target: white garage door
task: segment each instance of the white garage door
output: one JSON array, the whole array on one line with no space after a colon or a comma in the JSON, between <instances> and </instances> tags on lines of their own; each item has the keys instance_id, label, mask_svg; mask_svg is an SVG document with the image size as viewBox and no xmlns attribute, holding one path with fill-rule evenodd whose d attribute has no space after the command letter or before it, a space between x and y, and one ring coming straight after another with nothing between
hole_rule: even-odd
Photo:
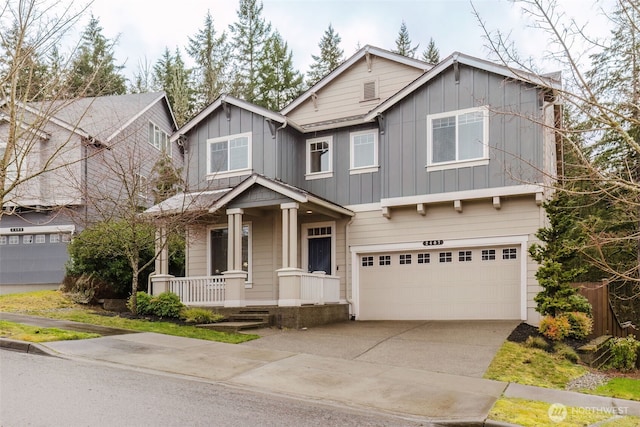
<instances>
[{"instance_id":1,"label":"white garage door","mask_svg":"<svg viewBox=\"0 0 640 427\"><path fill-rule=\"evenodd\" d=\"M365 320L502 319L520 319L520 246L502 246L482 248L469 248L363 254L359 256L359 320Z\"/></svg>"}]
</instances>

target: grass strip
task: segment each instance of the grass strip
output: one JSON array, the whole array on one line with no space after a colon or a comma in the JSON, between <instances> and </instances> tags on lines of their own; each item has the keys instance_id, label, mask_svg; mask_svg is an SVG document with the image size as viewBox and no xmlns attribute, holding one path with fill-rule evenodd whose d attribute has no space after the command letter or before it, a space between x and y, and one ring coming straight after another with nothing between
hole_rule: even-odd
<instances>
[{"instance_id":1,"label":"grass strip","mask_svg":"<svg viewBox=\"0 0 640 427\"><path fill-rule=\"evenodd\" d=\"M0 320L0 337L13 339L15 340L32 342L36 343L67 340L76 340L94 338L100 337L100 335L95 333L91 333L72 331L55 328L44 328L6 321Z\"/></svg>"}]
</instances>

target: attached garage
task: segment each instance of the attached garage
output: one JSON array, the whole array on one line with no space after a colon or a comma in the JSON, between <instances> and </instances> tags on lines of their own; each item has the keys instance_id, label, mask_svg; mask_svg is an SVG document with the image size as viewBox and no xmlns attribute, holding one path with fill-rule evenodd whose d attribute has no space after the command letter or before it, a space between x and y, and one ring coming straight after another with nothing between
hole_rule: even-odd
<instances>
[{"instance_id":1,"label":"attached garage","mask_svg":"<svg viewBox=\"0 0 640 427\"><path fill-rule=\"evenodd\" d=\"M523 271L525 264L523 260L523 243L480 246L439 246L443 241L423 242L423 248L418 249L413 245L404 250L395 247L382 251L374 251L378 248L360 248L359 252L355 252L353 261L357 264L356 285L358 320L442 320L465 319L521 319L523 315Z\"/></svg>"}]
</instances>

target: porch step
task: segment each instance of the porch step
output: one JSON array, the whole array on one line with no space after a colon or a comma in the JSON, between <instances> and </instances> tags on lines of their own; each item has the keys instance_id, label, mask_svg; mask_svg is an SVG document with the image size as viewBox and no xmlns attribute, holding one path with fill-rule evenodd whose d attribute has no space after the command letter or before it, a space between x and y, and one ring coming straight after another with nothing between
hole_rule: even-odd
<instances>
[{"instance_id":1,"label":"porch step","mask_svg":"<svg viewBox=\"0 0 640 427\"><path fill-rule=\"evenodd\" d=\"M197 325L197 327L205 328L214 330L222 332L234 332L236 333L242 330L262 328L271 326L267 323L262 321L225 321L223 322Z\"/></svg>"}]
</instances>

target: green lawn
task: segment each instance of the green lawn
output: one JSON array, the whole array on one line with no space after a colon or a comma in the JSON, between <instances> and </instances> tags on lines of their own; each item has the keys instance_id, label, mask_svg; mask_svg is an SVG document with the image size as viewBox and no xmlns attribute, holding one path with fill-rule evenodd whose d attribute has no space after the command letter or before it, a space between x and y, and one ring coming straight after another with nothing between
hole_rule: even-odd
<instances>
[{"instance_id":1,"label":"green lawn","mask_svg":"<svg viewBox=\"0 0 640 427\"><path fill-rule=\"evenodd\" d=\"M54 328L42 328L6 321L0 320L0 337L13 339L20 341L25 341L37 343L64 340L76 340L100 337L100 334L71 331Z\"/></svg>"}]
</instances>

